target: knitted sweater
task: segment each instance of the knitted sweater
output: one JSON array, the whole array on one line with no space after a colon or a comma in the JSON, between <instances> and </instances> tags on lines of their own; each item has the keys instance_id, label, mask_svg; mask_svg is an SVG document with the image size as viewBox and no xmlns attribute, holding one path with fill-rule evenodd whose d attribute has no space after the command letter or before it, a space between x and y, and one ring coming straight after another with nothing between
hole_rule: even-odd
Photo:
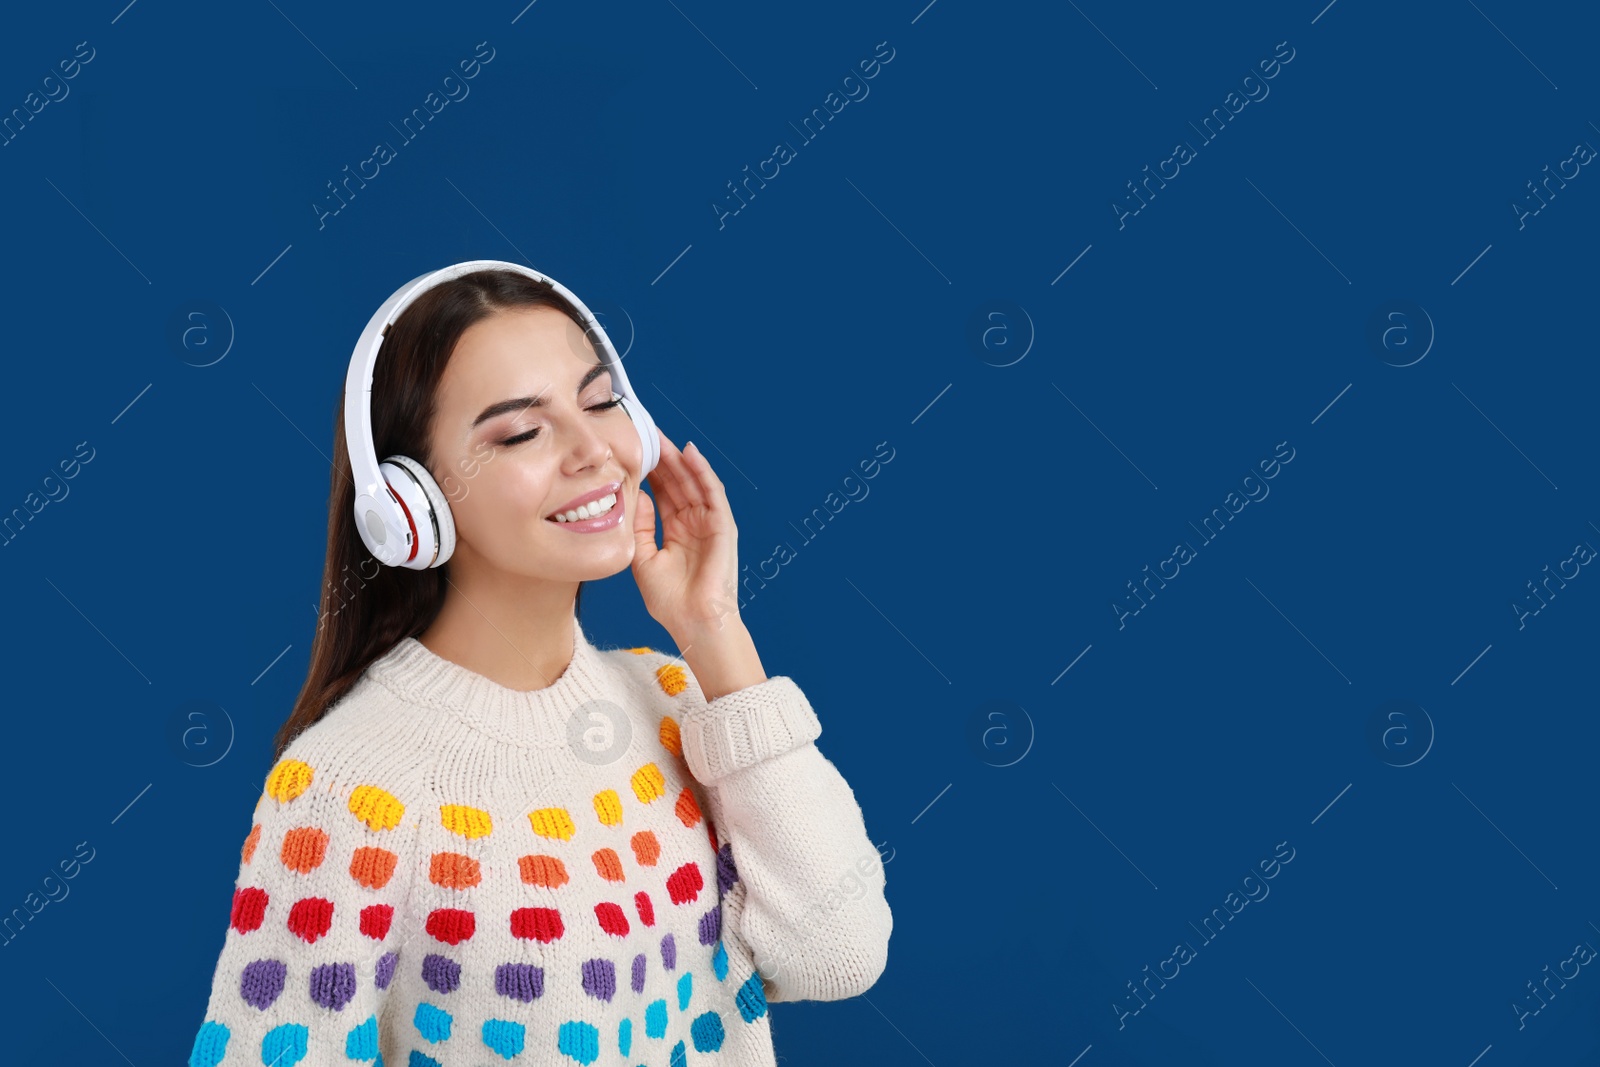
<instances>
[{"instance_id":1,"label":"knitted sweater","mask_svg":"<svg viewBox=\"0 0 1600 1067\"><path fill-rule=\"evenodd\" d=\"M795 681L780 675L708 702L683 662L648 648L598 650L577 627L572 662L550 687L512 691L405 638L369 667L352 690L293 741L269 774L243 846L231 915L189 1067L372 1065L379 1067L483 1067L492 1063L749 1067L775 1064L768 1002L851 998L871 987L886 965L892 916L883 894L883 868L849 784L814 745L821 724Z\"/></svg>"}]
</instances>

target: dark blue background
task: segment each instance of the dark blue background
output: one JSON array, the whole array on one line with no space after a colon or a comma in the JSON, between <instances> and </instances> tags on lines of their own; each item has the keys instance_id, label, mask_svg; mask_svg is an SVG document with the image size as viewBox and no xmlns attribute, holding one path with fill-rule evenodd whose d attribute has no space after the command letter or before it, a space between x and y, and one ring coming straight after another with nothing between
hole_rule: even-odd
<instances>
[{"instance_id":1,"label":"dark blue background","mask_svg":"<svg viewBox=\"0 0 1600 1067\"><path fill-rule=\"evenodd\" d=\"M824 720L821 747L853 785L886 866L895 930L884 977L852 1002L775 1005L774 1040L785 1064L1584 1064L1600 1057L1600 978L1585 968L1519 1030L1513 1005L1585 940L1600 946L1592 771L1598 578L1586 567L1520 628L1512 605L1581 541L1597 546L1594 307L1600 178L1589 165L1520 229L1512 205L1581 141L1600 146L1593 9L1484 0L1426 4L1034 5L814 3L776 13L725 3L414 5L113 3L10 12L0 44L0 111L8 113L85 39L96 56L0 153L7 270L0 511L8 514L85 440L94 457L0 552L9 802L0 911L10 913L84 840L95 856L0 956L8 1061L183 1063L200 1022L271 740L304 679L321 576L333 417L351 346L374 307L414 275L466 258L512 258L546 271L635 333L629 375L669 438L700 443L728 487L751 570L786 540L797 554L743 609L769 672L796 678ZM583 626L597 643L670 645L625 572L585 590ZM1283 441L1295 457L1210 545L1190 530ZM791 129L884 40L895 56L809 145ZM483 40L495 57L410 145L392 131ZM1295 55L1210 145L1191 130L1285 40ZM1192 931L1282 841L1295 855L1210 945ZM399 154L321 230L311 205L382 139ZM785 138L798 155L720 230L711 204ZM1186 138L1197 156L1120 230L1110 205ZM1111 603L1187 538L1198 555L1121 629ZM1113 1005L1186 938L1198 955L1120 1030ZM1393 300L1421 306L1437 335L1423 360L1401 368L1429 327L1412 311L1391 348L1369 343L1369 322ZM795 530L809 513L866 486L809 544ZM187 350L168 334L202 300L219 306ZM1369 738L1391 700L1421 706L1384 745ZM883 441L895 455L869 483L844 480ZM216 706L198 746L173 737L198 706Z\"/></svg>"}]
</instances>

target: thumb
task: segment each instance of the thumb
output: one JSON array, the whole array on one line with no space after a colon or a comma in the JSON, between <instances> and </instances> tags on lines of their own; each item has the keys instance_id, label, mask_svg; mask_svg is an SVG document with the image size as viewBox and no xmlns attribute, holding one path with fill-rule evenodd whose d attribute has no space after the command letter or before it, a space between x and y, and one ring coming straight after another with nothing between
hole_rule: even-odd
<instances>
[{"instance_id":1,"label":"thumb","mask_svg":"<svg viewBox=\"0 0 1600 1067\"><path fill-rule=\"evenodd\" d=\"M641 489L637 493L634 522L635 551L634 566L648 562L658 550L655 538L656 514L653 502L648 494Z\"/></svg>"}]
</instances>

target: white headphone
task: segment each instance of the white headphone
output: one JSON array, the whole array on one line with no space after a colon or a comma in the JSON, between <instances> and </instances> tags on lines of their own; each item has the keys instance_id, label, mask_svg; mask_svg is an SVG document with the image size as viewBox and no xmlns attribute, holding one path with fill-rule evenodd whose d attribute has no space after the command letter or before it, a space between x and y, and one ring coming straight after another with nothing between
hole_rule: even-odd
<instances>
[{"instance_id":1,"label":"white headphone","mask_svg":"<svg viewBox=\"0 0 1600 1067\"><path fill-rule=\"evenodd\" d=\"M385 565L423 571L444 564L453 553L456 539L454 521L445 496L423 464L407 456L393 455L379 463L372 438L371 386L378 353L388 328L415 299L437 284L475 271L499 269L517 272L545 284L574 307L583 320L585 331L611 373L613 391L619 394L643 445L641 479L655 468L660 458L656 425L631 388L621 360L606 332L585 304L563 285L535 270L504 260L471 260L421 275L394 292L374 313L359 338L351 358L344 393L344 430L355 486L354 512L360 537L373 556Z\"/></svg>"}]
</instances>

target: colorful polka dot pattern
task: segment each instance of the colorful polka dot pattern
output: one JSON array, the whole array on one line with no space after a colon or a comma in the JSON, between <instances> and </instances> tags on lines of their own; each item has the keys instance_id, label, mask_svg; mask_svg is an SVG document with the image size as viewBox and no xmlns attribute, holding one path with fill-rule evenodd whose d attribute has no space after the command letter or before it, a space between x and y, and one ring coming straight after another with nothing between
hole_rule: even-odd
<instances>
[{"instance_id":1,"label":"colorful polka dot pattern","mask_svg":"<svg viewBox=\"0 0 1600 1067\"><path fill-rule=\"evenodd\" d=\"M517 907L497 920L510 937L543 946L562 940L581 916L560 904L560 890L573 882L571 863L591 867L603 884L617 886L618 897L592 905L596 931L619 946L617 960L601 955L582 959L573 978L592 1001L612 1005L623 990L642 997L657 965L671 993L653 997L615 1026L616 1050L624 1057L635 1056L636 1035L648 1042L666 1038L674 1014L683 1017L689 1042L677 1041L664 1058L685 1066L688 1043L700 1054L720 1052L727 1039L728 1019L695 990L695 970L680 967L680 945L671 931L651 939L655 952L639 952L633 939L658 924L658 899L671 910L696 908L695 941L710 950L710 970L719 984L727 980L730 963L724 940L722 900L739 879L729 844L720 843L689 784L671 793L660 765L647 761L629 772L624 787L593 793L594 830L585 829L567 806L548 806L525 812L528 851L516 858L514 878L525 887L551 894L548 903ZM328 936L337 922L353 923L364 939L383 943L393 929L394 905L376 901L346 914L347 905L311 893L289 900L252 882L285 888L329 865L331 835L319 825L292 826L277 841L263 841L263 824L255 823L241 848L241 885L234 891L229 928L240 937L251 937L272 921L309 946ZM418 953L415 973L436 1000L417 1003L409 1023L415 1038L431 1047L461 1040L450 998L463 987L463 966L450 952L480 934L480 915L470 907L439 906L427 911L422 928L437 950ZM427 881L438 890L465 894L495 877L469 845L502 834L488 810L463 804L440 804L437 825L464 847L435 851L425 857ZM600 1059L602 1032L584 1018L555 1019L543 1046L522 1020L495 1017L482 1020L475 1037L483 1047L507 1062L542 1046L584 1066ZM395 978L400 954L391 950L378 957L367 975L352 961L324 962L299 973L303 1001L326 1013L345 1012L365 986L387 991ZM663 864L663 842L651 828L629 827L628 803L667 814L687 830L703 825L715 854L714 870L694 860ZM244 965L238 981L239 1000L259 1013L283 1005L292 973L287 962L265 955ZM361 784L344 797L348 816L378 838L403 825L407 804L375 784ZM506 961L493 969L493 991L509 1006L533 1004L547 994L555 977L539 964ZM374 842L354 849L348 857L347 876L360 890L377 894L392 885L401 863L401 854ZM298 1021L267 1029L258 1048L260 1063L289 1067L308 1059L310 1028ZM271 770L263 798L287 806L313 790L317 771L301 760L283 759ZM369 1011L345 1032L343 1054L348 1061L381 1064L377 1016ZM232 1037L229 1027L208 1018L196 1036L188 1067L220 1067ZM732 993L732 1007L745 1025L764 1017L767 1004L759 975L751 972ZM654 673L664 693L675 697L689 688L684 668L667 662ZM662 714L658 723L662 748L681 761L682 743L678 719ZM439 1067L443 1060L413 1048L406 1067ZM281 872L255 872L263 862L277 864ZM716 885L715 902L705 897L709 877Z\"/></svg>"}]
</instances>

